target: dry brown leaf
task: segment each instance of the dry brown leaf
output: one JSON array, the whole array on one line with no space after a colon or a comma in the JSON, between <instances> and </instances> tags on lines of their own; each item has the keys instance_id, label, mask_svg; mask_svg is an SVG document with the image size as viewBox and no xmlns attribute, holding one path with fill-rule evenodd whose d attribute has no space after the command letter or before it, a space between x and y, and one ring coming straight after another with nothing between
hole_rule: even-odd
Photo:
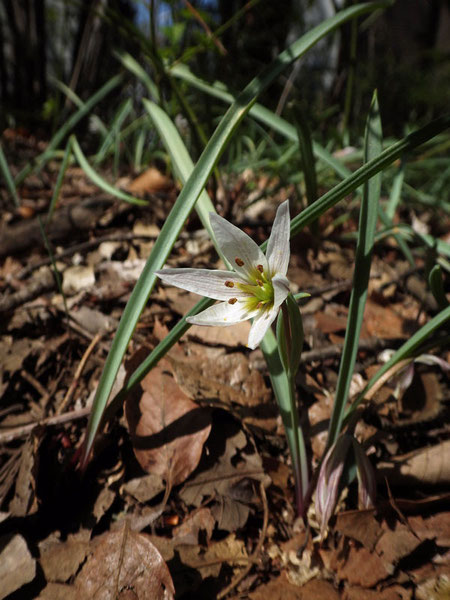
<instances>
[{"instance_id":1,"label":"dry brown leaf","mask_svg":"<svg viewBox=\"0 0 450 600\"><path fill-rule=\"evenodd\" d=\"M213 426L213 433L208 441L208 457L203 460L198 471L184 486L180 493L181 498L189 505L200 506L205 498L214 498L216 501L211 510L218 522L219 528L230 531L234 531L246 523L249 512L249 504L258 500L255 491L255 482L260 481L269 484L271 479L264 473L261 459L254 446L232 418L222 411L218 411Z\"/></svg>"},{"instance_id":2,"label":"dry brown leaf","mask_svg":"<svg viewBox=\"0 0 450 600\"><path fill-rule=\"evenodd\" d=\"M174 528L173 532L174 544L199 544L199 532L205 532L207 541L210 540L215 524L215 520L208 508L200 508L191 515L178 527Z\"/></svg>"},{"instance_id":3,"label":"dry brown leaf","mask_svg":"<svg viewBox=\"0 0 450 600\"><path fill-rule=\"evenodd\" d=\"M171 179L162 174L159 170L154 167L150 167L130 183L128 187L128 190L133 193L146 193L150 194L165 191L173 187L173 183Z\"/></svg>"},{"instance_id":4,"label":"dry brown leaf","mask_svg":"<svg viewBox=\"0 0 450 600\"><path fill-rule=\"evenodd\" d=\"M426 518L419 516L412 516L408 518L408 522L411 528L418 537L422 539L434 539L437 545L445 547L450 547L450 512L441 512Z\"/></svg>"},{"instance_id":5,"label":"dry brown leaf","mask_svg":"<svg viewBox=\"0 0 450 600\"><path fill-rule=\"evenodd\" d=\"M35 559L30 554L25 540L21 535L17 534L13 536L2 536L0 539L0 600L17 590L34 579L36 571Z\"/></svg>"},{"instance_id":6,"label":"dry brown leaf","mask_svg":"<svg viewBox=\"0 0 450 600\"><path fill-rule=\"evenodd\" d=\"M246 422L269 431L274 431L276 427L277 408L271 400L271 393L264 381L263 377L259 371L250 368L248 358L240 353L225 354L220 356L210 356L207 348L201 353L197 353L193 356L170 356L169 360L178 383L188 396L196 400L206 400L236 410L239 416Z\"/></svg>"},{"instance_id":7,"label":"dry brown leaf","mask_svg":"<svg viewBox=\"0 0 450 600\"><path fill-rule=\"evenodd\" d=\"M51 534L47 539L39 543L40 557L40 563L45 575L47 582L57 582L62 583L66 582L77 572L78 568L88 553L89 547L90 532L87 530L82 530L76 534L69 534L67 541L61 542L55 534Z\"/></svg>"},{"instance_id":8,"label":"dry brown leaf","mask_svg":"<svg viewBox=\"0 0 450 600\"><path fill-rule=\"evenodd\" d=\"M130 592L135 593L131 597L137 600L171 600L174 596L174 587L168 568L158 551L152 543L147 535L130 531L126 526L121 530L113 533L109 532L99 537L93 544L93 551L76 580L75 585L77 600L93 599L98 600L122 600L128 597Z\"/></svg>"},{"instance_id":9,"label":"dry brown leaf","mask_svg":"<svg viewBox=\"0 0 450 600\"><path fill-rule=\"evenodd\" d=\"M342 596L342 600L410 600L412 597L412 590L396 584L380 590L369 590L365 588L355 586L346 588ZM431 600L429 597L427 600Z\"/></svg>"},{"instance_id":10,"label":"dry brown leaf","mask_svg":"<svg viewBox=\"0 0 450 600\"><path fill-rule=\"evenodd\" d=\"M290 582L284 570L280 576L266 584L260 586L248 596L250 600L266 600L270 597L270 600L339 600L340 596L331 583L323 580L313 579L300 587Z\"/></svg>"},{"instance_id":11,"label":"dry brown leaf","mask_svg":"<svg viewBox=\"0 0 450 600\"><path fill-rule=\"evenodd\" d=\"M173 485L181 483L195 470L201 457L203 446L210 433L211 423L210 410L199 407L184 394L167 370L167 361L163 361L143 379L139 390L129 396L126 403L126 416L136 457L144 471L159 474Z\"/></svg>"},{"instance_id":12,"label":"dry brown leaf","mask_svg":"<svg viewBox=\"0 0 450 600\"><path fill-rule=\"evenodd\" d=\"M21 517L31 515L37 512L38 508L38 502L36 496L36 483L35 479L38 467L38 450L41 440L42 432L33 433L33 436L22 446L21 462L16 482L14 496L9 505L9 510L12 516Z\"/></svg>"},{"instance_id":13,"label":"dry brown leaf","mask_svg":"<svg viewBox=\"0 0 450 600\"><path fill-rule=\"evenodd\" d=\"M48 583L46 587L42 590L40 594L36 600L76 600L76 592L74 587L69 585L56 583Z\"/></svg>"},{"instance_id":14,"label":"dry brown leaf","mask_svg":"<svg viewBox=\"0 0 450 600\"><path fill-rule=\"evenodd\" d=\"M383 532L380 524L375 518L375 509L357 510L338 513L336 520L335 530L341 532L342 534L359 542L369 551L373 551L377 543Z\"/></svg>"},{"instance_id":15,"label":"dry brown leaf","mask_svg":"<svg viewBox=\"0 0 450 600\"><path fill-rule=\"evenodd\" d=\"M351 545L347 552L341 551L335 553L330 559L330 565L333 571L337 573L339 579L348 581L350 585L360 586L366 588L370 588L386 578L393 572L393 567L386 564L380 556L375 552L371 552L362 546L358 547Z\"/></svg>"},{"instance_id":16,"label":"dry brown leaf","mask_svg":"<svg viewBox=\"0 0 450 600\"><path fill-rule=\"evenodd\" d=\"M384 461L377 464L377 475L382 480L387 477L391 485L406 485L417 486L418 484L433 485L450 485L450 440L446 440L437 445L427 448L423 448L401 456L397 456L388 461Z\"/></svg>"}]
</instances>

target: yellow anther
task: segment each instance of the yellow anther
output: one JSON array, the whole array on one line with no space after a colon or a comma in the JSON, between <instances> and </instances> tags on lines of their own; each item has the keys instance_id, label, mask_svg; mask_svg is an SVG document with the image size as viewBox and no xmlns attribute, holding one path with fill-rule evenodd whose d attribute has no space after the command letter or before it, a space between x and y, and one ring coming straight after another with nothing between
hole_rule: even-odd
<instances>
[{"instance_id":1,"label":"yellow anther","mask_svg":"<svg viewBox=\"0 0 450 600\"><path fill-rule=\"evenodd\" d=\"M233 288L234 286L234 282L233 282L229 280L228 279L225 283L225 286L229 288Z\"/></svg>"},{"instance_id":2,"label":"yellow anther","mask_svg":"<svg viewBox=\"0 0 450 600\"><path fill-rule=\"evenodd\" d=\"M232 298L228 300L228 303L232 305L236 303L237 302L237 298Z\"/></svg>"},{"instance_id":3,"label":"yellow anther","mask_svg":"<svg viewBox=\"0 0 450 600\"><path fill-rule=\"evenodd\" d=\"M235 263L240 267L244 266L244 261L240 258L236 257L235 259Z\"/></svg>"}]
</instances>

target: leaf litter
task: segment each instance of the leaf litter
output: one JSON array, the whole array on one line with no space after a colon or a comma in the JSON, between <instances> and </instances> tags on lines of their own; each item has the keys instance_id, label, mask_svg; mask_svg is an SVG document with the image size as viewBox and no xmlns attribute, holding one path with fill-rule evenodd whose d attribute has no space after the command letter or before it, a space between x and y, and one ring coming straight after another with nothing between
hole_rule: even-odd
<instances>
[{"instance_id":1,"label":"leaf litter","mask_svg":"<svg viewBox=\"0 0 450 600\"><path fill-rule=\"evenodd\" d=\"M373 511L356 511L355 488L341 498L339 514L331 520L328 537L320 543L315 537L313 514L311 536L295 521L291 470L284 437L260 352L246 350L249 322L225 329L193 327L127 401L125 416L111 419L96 445L94 459L83 479L74 469L88 411L115 328L133 284L167 213L166 201L157 197L147 215L99 194L78 169L69 168L52 237L59 271L66 274L67 315L50 270L39 262L48 260L40 244L14 251L14 239L29 220L25 213L4 221L9 250L0 271L2 319L0 381L0 501L0 596L48 598L217 598L224 592L227 597L324 599L438 599L448 594L450 566L448 447L449 416L448 377L431 365L421 365L406 396L395 397L393 384L386 382L365 406L357 430L379 472L379 502ZM313 465L320 459L331 408L346 321L354 250L328 238L319 252L314 251L305 232L293 242L290 278L298 289L311 291L311 300L304 306L306 351L317 353L305 363L297 381L299 396L310 421ZM422 278L423 260L418 256L417 273L410 273L394 247L378 247L375 255L355 381L361 387L381 365L376 349L396 347L431 316L434 310ZM194 302L196 297L180 290L158 287L141 319L130 351L147 354ZM204 236L187 233L171 258L171 266L218 267L211 244ZM265 229L251 225L274 217L276 206L272 200L259 201L257 216L245 208L241 190L237 195L234 214L247 219L248 230L258 242L265 238ZM130 185L146 194L154 185L168 197L175 191L167 178L152 170ZM67 244L67 216L73 203L89 194L89 203L82 204L77 238ZM43 209L30 191L30 218ZM87 277L68 280L79 265ZM32 219L25 227L34 232ZM440 357L449 360L448 349Z\"/></svg>"}]
</instances>

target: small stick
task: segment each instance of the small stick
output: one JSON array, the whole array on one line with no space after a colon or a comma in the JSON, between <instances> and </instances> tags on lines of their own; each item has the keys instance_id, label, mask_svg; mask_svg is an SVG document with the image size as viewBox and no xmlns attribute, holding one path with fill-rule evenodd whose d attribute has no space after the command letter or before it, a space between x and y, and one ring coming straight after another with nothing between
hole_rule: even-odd
<instances>
[{"instance_id":1,"label":"small stick","mask_svg":"<svg viewBox=\"0 0 450 600\"><path fill-rule=\"evenodd\" d=\"M0 431L0 444L9 442L29 435L36 427L43 426L49 426L62 424L88 416L91 411L91 407L89 406L84 408L64 413L60 415L55 415L30 423L12 428L5 431Z\"/></svg>"},{"instance_id":2,"label":"small stick","mask_svg":"<svg viewBox=\"0 0 450 600\"><path fill-rule=\"evenodd\" d=\"M75 374L71 384L69 387L65 396L59 407L56 410L55 415L60 415L64 411L71 401L87 361L93 350L104 334L100 332L95 335L95 336L90 343L81 360Z\"/></svg>"}]
</instances>

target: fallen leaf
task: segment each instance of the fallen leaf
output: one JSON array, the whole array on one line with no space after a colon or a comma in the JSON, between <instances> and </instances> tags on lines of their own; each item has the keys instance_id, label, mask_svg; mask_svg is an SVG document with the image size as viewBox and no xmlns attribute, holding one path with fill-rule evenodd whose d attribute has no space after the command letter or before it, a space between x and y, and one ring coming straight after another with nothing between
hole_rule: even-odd
<instances>
[{"instance_id":1,"label":"fallen leaf","mask_svg":"<svg viewBox=\"0 0 450 600\"><path fill-rule=\"evenodd\" d=\"M131 193L144 193L151 194L165 191L174 186L173 181L164 175L157 169L154 166L147 169L129 184L128 189Z\"/></svg>"},{"instance_id":2,"label":"fallen leaf","mask_svg":"<svg viewBox=\"0 0 450 600\"><path fill-rule=\"evenodd\" d=\"M143 380L139 389L128 397L126 404L126 417L136 458L146 472L159 474L173 485L183 482L197 467L202 453L204 442L208 438L211 427L211 418L209 409L200 408L187 397L170 374L167 361L161 361Z\"/></svg>"},{"instance_id":3,"label":"fallen leaf","mask_svg":"<svg viewBox=\"0 0 450 600\"><path fill-rule=\"evenodd\" d=\"M0 600L17 590L34 579L36 572L36 567L35 560L28 549L25 539L21 535L17 534L13 536L2 536L0 539L0 546L1 550L0 555Z\"/></svg>"},{"instance_id":4,"label":"fallen leaf","mask_svg":"<svg viewBox=\"0 0 450 600\"><path fill-rule=\"evenodd\" d=\"M200 532L205 532L207 542L211 537L214 528L215 522L210 510L207 508L200 508L191 515L179 526L173 529L173 533L174 543L179 544L191 544L195 545L199 543L199 536Z\"/></svg>"},{"instance_id":5,"label":"fallen leaf","mask_svg":"<svg viewBox=\"0 0 450 600\"><path fill-rule=\"evenodd\" d=\"M36 483L35 478L37 474L38 464L38 450L41 440L42 432L35 432L25 443L22 448L21 461L16 482L14 496L9 505L9 510L12 516L21 517L31 515L37 512L38 508L38 504L36 496Z\"/></svg>"},{"instance_id":6,"label":"fallen leaf","mask_svg":"<svg viewBox=\"0 0 450 600\"><path fill-rule=\"evenodd\" d=\"M375 509L367 510L356 510L337 513L336 522L334 529L342 534L359 542L367 549L372 552L376 546L377 542L383 533L381 526L375 517Z\"/></svg>"},{"instance_id":7,"label":"fallen leaf","mask_svg":"<svg viewBox=\"0 0 450 600\"><path fill-rule=\"evenodd\" d=\"M51 534L48 538L39 543L40 559L40 563L45 575L47 582L65 583L75 574L88 553L89 547L90 532L87 530L82 530L75 534L69 534L67 541L61 542L55 534Z\"/></svg>"},{"instance_id":8,"label":"fallen leaf","mask_svg":"<svg viewBox=\"0 0 450 600\"><path fill-rule=\"evenodd\" d=\"M42 590L40 594L36 600L76 600L76 591L74 587L69 585L57 583L48 583L46 587Z\"/></svg>"},{"instance_id":9,"label":"fallen leaf","mask_svg":"<svg viewBox=\"0 0 450 600\"><path fill-rule=\"evenodd\" d=\"M417 486L418 484L431 485L450 485L450 440L446 440L432 447L423 448L416 450L405 455L397 456L388 461L383 461L377 464L377 476L383 480L387 477L391 486L400 485Z\"/></svg>"},{"instance_id":10,"label":"fallen leaf","mask_svg":"<svg viewBox=\"0 0 450 600\"><path fill-rule=\"evenodd\" d=\"M259 371L250 368L248 358L241 353L233 353L209 357L207 348L204 352L186 356L172 355L168 357L177 382L186 394L193 399L209 401L220 406L226 406L237 412L238 416L246 422L269 431L274 431L276 427L277 408L271 400L271 392L264 382L264 378Z\"/></svg>"},{"instance_id":11,"label":"fallen leaf","mask_svg":"<svg viewBox=\"0 0 450 600\"><path fill-rule=\"evenodd\" d=\"M330 582L318 579L314 579L301 586L298 586L290 582L284 570L277 578L272 580L266 584L261 585L253 592L249 594L249 600L266 600L270 597L270 600L339 600L340 595Z\"/></svg>"},{"instance_id":12,"label":"fallen leaf","mask_svg":"<svg viewBox=\"0 0 450 600\"><path fill-rule=\"evenodd\" d=\"M157 495L165 489L162 477L155 473L150 473L141 477L134 478L125 483L121 487L121 493L125 493L131 495L140 503L145 503L153 499Z\"/></svg>"},{"instance_id":13,"label":"fallen leaf","mask_svg":"<svg viewBox=\"0 0 450 600\"><path fill-rule=\"evenodd\" d=\"M222 411L215 411L214 416L213 430L207 445L208 452L202 461L197 472L184 486L180 492L180 497L189 505L200 506L206 498L215 498L215 503L211 509L218 522L218 528L233 531L246 524L249 512L249 504L258 500L255 491L255 482L261 481L265 484L270 484L270 479L264 472L261 459L254 446L237 424L233 418Z\"/></svg>"},{"instance_id":14,"label":"fallen leaf","mask_svg":"<svg viewBox=\"0 0 450 600\"><path fill-rule=\"evenodd\" d=\"M92 545L92 553L77 578L75 584L77 595L77 600L84 600L91 598L98 600L114 600L127 598L126 592L134 592L133 598L141 600L169 600L173 598L175 592L169 571L159 552L152 543L148 535L131 531L126 526L121 530L113 533L109 532L99 537Z\"/></svg>"},{"instance_id":15,"label":"fallen leaf","mask_svg":"<svg viewBox=\"0 0 450 600\"><path fill-rule=\"evenodd\" d=\"M354 586L346 588L342 596L342 600L410 600L412 597L412 590L396 584L380 590L369 590L365 588ZM427 600L431 600L431 598L427 598Z\"/></svg>"}]
</instances>

